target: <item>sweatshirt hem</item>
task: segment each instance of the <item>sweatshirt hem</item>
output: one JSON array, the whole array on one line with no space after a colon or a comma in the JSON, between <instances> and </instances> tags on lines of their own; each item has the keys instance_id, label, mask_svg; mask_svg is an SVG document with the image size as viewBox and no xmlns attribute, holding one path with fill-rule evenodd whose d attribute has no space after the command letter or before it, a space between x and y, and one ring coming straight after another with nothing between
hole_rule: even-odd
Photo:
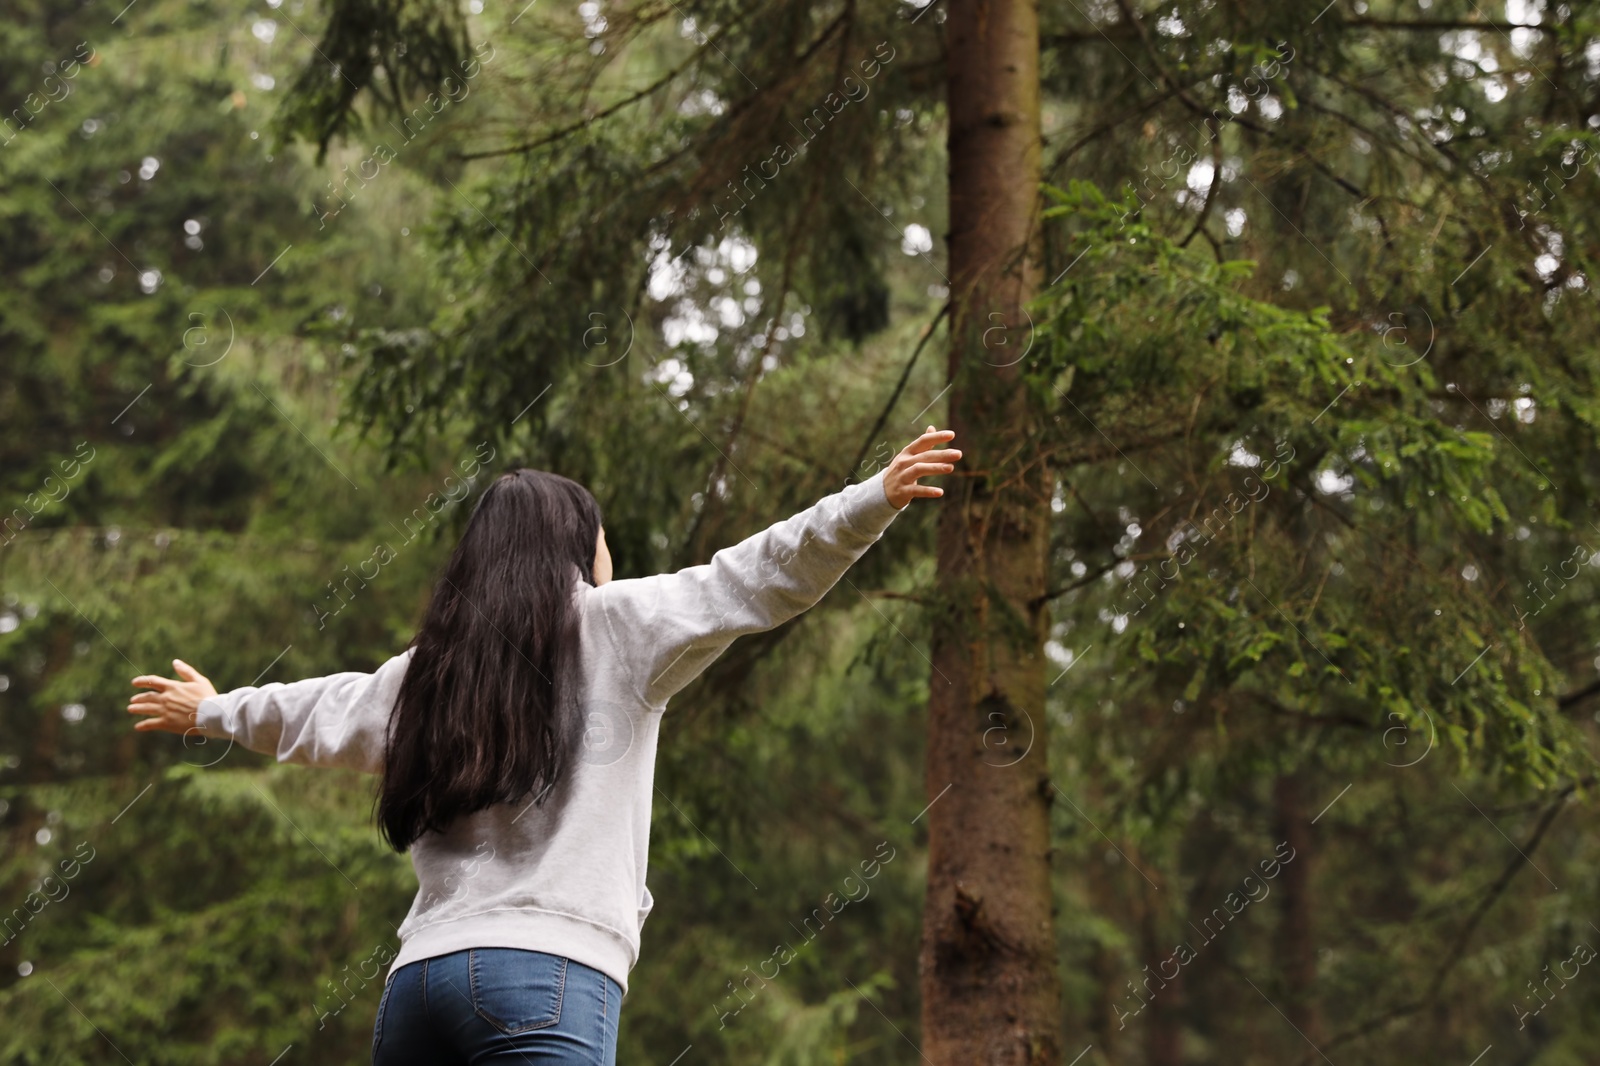
<instances>
[{"instance_id":1,"label":"sweatshirt hem","mask_svg":"<svg viewBox=\"0 0 1600 1066\"><path fill-rule=\"evenodd\" d=\"M593 921L561 912L512 907L436 921L402 934L402 945L387 974L386 981L407 964L464 950L483 948L507 948L536 951L565 957L597 970L616 981L626 995L629 973L637 958L637 948Z\"/></svg>"}]
</instances>

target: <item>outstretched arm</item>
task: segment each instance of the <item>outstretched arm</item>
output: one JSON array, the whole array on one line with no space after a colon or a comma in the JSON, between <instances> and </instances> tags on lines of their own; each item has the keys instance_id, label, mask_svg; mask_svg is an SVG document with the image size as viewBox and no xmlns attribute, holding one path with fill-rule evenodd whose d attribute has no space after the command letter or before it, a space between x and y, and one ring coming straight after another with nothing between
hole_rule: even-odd
<instances>
[{"instance_id":1,"label":"outstretched arm","mask_svg":"<svg viewBox=\"0 0 1600 1066\"><path fill-rule=\"evenodd\" d=\"M877 540L896 515L914 498L942 496L943 489L918 483L921 478L952 472L961 452L944 448L955 434L931 428L900 452L881 473L821 500L812 507L714 555L709 563L649 578L610 581L593 590L591 600L600 610L617 651L617 668L633 673L640 697L649 706L658 707L693 680L739 636L772 629L814 605Z\"/></svg>"},{"instance_id":2,"label":"outstretched arm","mask_svg":"<svg viewBox=\"0 0 1600 1066\"><path fill-rule=\"evenodd\" d=\"M373 673L346 672L284 684L272 683L258 688L248 686L218 694L210 681L181 660L173 660L179 680L147 674L133 679L134 686L153 690L131 696L127 712L146 716L133 727L139 731L158 731L232 739L248 749L274 756L279 761L326 767L342 767L377 773L381 771L389 717L410 656L409 651L388 660Z\"/></svg>"}]
</instances>

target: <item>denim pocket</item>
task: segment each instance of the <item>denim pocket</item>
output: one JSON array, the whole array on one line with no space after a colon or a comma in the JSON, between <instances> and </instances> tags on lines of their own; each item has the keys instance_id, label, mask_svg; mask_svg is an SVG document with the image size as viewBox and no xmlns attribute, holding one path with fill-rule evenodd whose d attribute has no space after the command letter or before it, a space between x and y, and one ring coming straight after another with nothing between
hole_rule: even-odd
<instances>
[{"instance_id":1,"label":"denim pocket","mask_svg":"<svg viewBox=\"0 0 1600 1066\"><path fill-rule=\"evenodd\" d=\"M503 1034L517 1034L555 1025L560 1021L568 961L565 957L521 949L488 948L471 950L469 954L469 980L474 1011Z\"/></svg>"}]
</instances>

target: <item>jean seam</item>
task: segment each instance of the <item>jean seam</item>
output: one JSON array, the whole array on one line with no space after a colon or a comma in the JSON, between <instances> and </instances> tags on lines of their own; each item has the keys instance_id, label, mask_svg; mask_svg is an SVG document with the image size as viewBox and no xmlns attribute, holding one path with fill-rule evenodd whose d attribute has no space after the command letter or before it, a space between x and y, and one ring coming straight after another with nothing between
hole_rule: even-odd
<instances>
[{"instance_id":1,"label":"jean seam","mask_svg":"<svg viewBox=\"0 0 1600 1066\"><path fill-rule=\"evenodd\" d=\"M600 976L602 989L601 1046L600 1066L604 1066L609 1061L608 1050L608 1044L610 1036L609 1015L609 992L610 978L601 972Z\"/></svg>"},{"instance_id":2,"label":"jean seam","mask_svg":"<svg viewBox=\"0 0 1600 1066\"><path fill-rule=\"evenodd\" d=\"M562 1015L565 987L567 977L568 959L563 956L560 960L561 973L558 983L554 1025L559 1025Z\"/></svg>"},{"instance_id":3,"label":"jean seam","mask_svg":"<svg viewBox=\"0 0 1600 1066\"><path fill-rule=\"evenodd\" d=\"M376 1060L381 1044L383 1033L383 1024L386 1005L392 983L387 982L380 1000L375 1027L375 1031L371 1053L372 1060Z\"/></svg>"},{"instance_id":4,"label":"jean seam","mask_svg":"<svg viewBox=\"0 0 1600 1066\"><path fill-rule=\"evenodd\" d=\"M430 1009L428 1003L427 988L428 966L429 960L424 959L422 962L420 977L420 986L423 1018L427 1018L430 1014Z\"/></svg>"}]
</instances>

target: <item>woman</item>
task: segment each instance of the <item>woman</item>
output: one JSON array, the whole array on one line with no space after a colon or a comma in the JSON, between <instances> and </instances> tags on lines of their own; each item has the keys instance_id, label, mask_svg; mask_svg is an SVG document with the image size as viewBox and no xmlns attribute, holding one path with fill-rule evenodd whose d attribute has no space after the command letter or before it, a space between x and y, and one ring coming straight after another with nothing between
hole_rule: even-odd
<instances>
[{"instance_id":1,"label":"woman","mask_svg":"<svg viewBox=\"0 0 1600 1066\"><path fill-rule=\"evenodd\" d=\"M664 705L741 635L771 629L816 604L913 498L943 495L918 479L952 472L961 452L945 447L955 435L930 427L882 470L696 566L668 575L614 581L598 505L586 488L558 475L524 469L504 474L483 492L410 646L370 674L354 672L222 693L189 665L174 659L179 679L137 676L128 712L144 716L133 728L226 738L289 763L354 768L382 775L376 818L388 843L412 855L419 885L378 1009L373 1042L374 1064L614 1064L619 1008L653 901L645 882L657 732Z\"/></svg>"}]
</instances>

